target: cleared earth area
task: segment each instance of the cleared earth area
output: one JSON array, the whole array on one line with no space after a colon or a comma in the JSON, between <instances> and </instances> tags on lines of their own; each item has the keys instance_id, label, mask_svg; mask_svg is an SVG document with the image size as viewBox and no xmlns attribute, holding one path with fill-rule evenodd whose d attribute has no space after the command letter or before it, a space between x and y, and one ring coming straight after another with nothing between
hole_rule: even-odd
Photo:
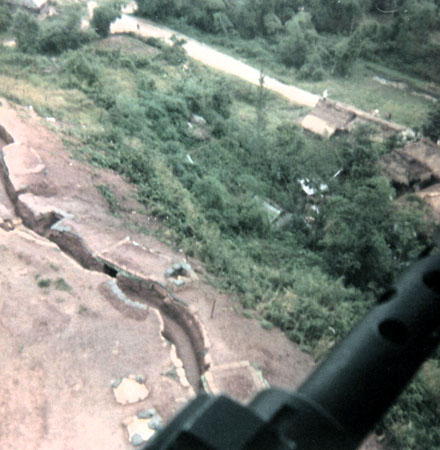
<instances>
[{"instance_id":1,"label":"cleared earth area","mask_svg":"<svg viewBox=\"0 0 440 450\"><path fill-rule=\"evenodd\" d=\"M71 158L54 132L32 111L10 104L2 99L0 122L3 128L3 181L0 194L1 208L0 248L4 269L0 275L2 290L0 328L0 347L3 351L0 374L1 412L3 418L0 439L0 448L53 449L132 448L126 427L127 421L138 413L153 408L166 421L199 389L198 376L204 375L212 392L224 391L241 400L247 400L264 386L259 373L272 385L294 389L312 368L312 359L303 353L278 330L264 330L256 320L243 318L235 301L203 282L203 267L196 261L188 261L196 269L197 277L176 291L165 275L166 269L182 260L182 254L167 247L151 236L135 231L139 226L155 229L159 225L151 218L139 213L141 207L133 198L134 189L114 174L88 167ZM112 393L112 382L131 375L140 376L149 392L146 398L131 404L120 405ZM122 214L117 218L109 212L108 205L95 186L102 183L108 185L121 196Z\"/></svg>"}]
</instances>

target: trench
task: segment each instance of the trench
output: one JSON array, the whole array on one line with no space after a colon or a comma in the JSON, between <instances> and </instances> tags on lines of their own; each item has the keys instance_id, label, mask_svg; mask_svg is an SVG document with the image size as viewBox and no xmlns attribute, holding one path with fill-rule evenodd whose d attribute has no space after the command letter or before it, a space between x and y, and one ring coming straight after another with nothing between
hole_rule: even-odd
<instances>
[{"instance_id":1,"label":"trench","mask_svg":"<svg viewBox=\"0 0 440 450\"><path fill-rule=\"evenodd\" d=\"M143 305L156 309L162 318L164 324L162 335L166 340L175 346L178 358L182 361L186 377L189 383L197 393L201 388L201 376L210 365L206 363L207 347L201 325L195 318L184 301L180 299L159 282L155 282L134 276L97 258L82 237L63 225L63 220L68 217L61 212L55 210L37 219L29 219L29 215L24 213L23 207L19 201L19 196L13 194L8 187L8 177L7 170L2 157L0 175L0 203L6 203L6 208L23 220L24 226L55 243L62 251L86 269L103 273L108 276L109 280L114 279L118 288L128 300L123 307L131 309L142 308ZM12 137L0 124L0 153L6 145L15 142ZM113 305L119 310L119 306Z\"/></svg>"},{"instance_id":2,"label":"trench","mask_svg":"<svg viewBox=\"0 0 440 450\"><path fill-rule=\"evenodd\" d=\"M201 376L202 374L190 338L185 331L185 329L178 322L162 311L160 307L157 306L157 302L146 296L141 296L130 290L122 289L122 290L129 298L142 304L146 304L158 310L161 314L164 324L164 328L161 335L168 341L176 346L177 356L182 360L188 381L195 390L197 392L201 387Z\"/></svg>"},{"instance_id":3,"label":"trench","mask_svg":"<svg viewBox=\"0 0 440 450\"><path fill-rule=\"evenodd\" d=\"M0 204L2 205L1 210L3 216L1 222L0 227L7 231L11 231L14 227L13 220L16 215L14 203L11 200L6 188L6 177L7 179L6 170L0 170ZM0 153L4 146L14 143L14 140L4 127L0 125ZM4 213L7 217L5 221L4 217ZM4 168L0 166L2 169Z\"/></svg>"}]
</instances>

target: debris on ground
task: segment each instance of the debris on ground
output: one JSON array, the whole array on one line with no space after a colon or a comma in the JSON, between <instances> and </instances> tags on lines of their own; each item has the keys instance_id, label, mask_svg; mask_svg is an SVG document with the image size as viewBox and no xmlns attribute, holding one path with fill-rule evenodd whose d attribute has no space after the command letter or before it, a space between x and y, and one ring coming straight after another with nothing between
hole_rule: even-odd
<instances>
[{"instance_id":1,"label":"debris on ground","mask_svg":"<svg viewBox=\"0 0 440 450\"><path fill-rule=\"evenodd\" d=\"M162 429L164 425L161 416L156 412L154 408L151 409L139 411L136 415L128 418L123 423L127 428L129 439L132 445L139 446L147 442L158 430Z\"/></svg>"},{"instance_id":2,"label":"debris on ground","mask_svg":"<svg viewBox=\"0 0 440 450\"><path fill-rule=\"evenodd\" d=\"M174 287L181 287L199 279L198 278L190 264L184 261L174 264L165 271L165 276Z\"/></svg>"},{"instance_id":3,"label":"debris on ground","mask_svg":"<svg viewBox=\"0 0 440 450\"><path fill-rule=\"evenodd\" d=\"M112 382L112 386L116 401L121 404L135 403L143 400L148 397L149 391L145 385L145 380L142 376L138 375L130 375L122 379L117 379Z\"/></svg>"}]
</instances>

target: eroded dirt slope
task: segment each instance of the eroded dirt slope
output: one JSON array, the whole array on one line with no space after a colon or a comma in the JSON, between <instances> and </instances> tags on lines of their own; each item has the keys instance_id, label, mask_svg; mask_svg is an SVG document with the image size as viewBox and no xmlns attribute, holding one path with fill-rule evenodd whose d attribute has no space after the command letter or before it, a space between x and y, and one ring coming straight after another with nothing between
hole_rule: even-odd
<instances>
[{"instance_id":1,"label":"eroded dirt slope","mask_svg":"<svg viewBox=\"0 0 440 450\"><path fill-rule=\"evenodd\" d=\"M0 191L0 252L3 263L0 280L3 295L0 300L0 344L3 354L0 364L0 410L3 419L0 430L0 448L53 449L132 448L122 421L142 410L154 407L166 421L198 389L197 377L203 373L212 392L225 391L241 400L249 399L262 385L257 376L256 366L270 384L291 388L297 386L313 366L312 359L303 353L278 330L263 330L257 321L246 319L235 312L239 308L228 296L220 294L203 282L203 267L198 263L189 261L200 270L194 281L175 291L164 274L168 267L182 260L182 254L167 247L151 236L134 231L140 226L154 228L158 226L153 219L139 213L142 207L133 200L134 190L116 175L89 167L71 158L54 131L50 131L45 121L26 109L10 104L2 99L0 123L14 140L2 139L3 181ZM143 401L129 406L116 403L111 388L111 381L130 374L142 375L151 394ZM108 185L118 195L122 208L119 218L109 213L108 205L96 188L100 184ZM173 347L163 336L174 341L178 358L173 351ZM216 300L215 314L211 319L211 307Z\"/></svg>"}]
</instances>

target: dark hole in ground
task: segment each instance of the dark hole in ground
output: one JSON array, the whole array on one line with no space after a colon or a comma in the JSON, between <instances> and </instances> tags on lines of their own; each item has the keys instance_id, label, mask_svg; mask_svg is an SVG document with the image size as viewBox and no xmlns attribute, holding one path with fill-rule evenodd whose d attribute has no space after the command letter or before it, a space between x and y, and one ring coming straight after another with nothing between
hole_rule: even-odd
<instances>
[{"instance_id":1,"label":"dark hole in ground","mask_svg":"<svg viewBox=\"0 0 440 450\"><path fill-rule=\"evenodd\" d=\"M104 268L103 269L104 273L114 278L116 278L118 273L118 271L112 267L106 264L104 264Z\"/></svg>"}]
</instances>

